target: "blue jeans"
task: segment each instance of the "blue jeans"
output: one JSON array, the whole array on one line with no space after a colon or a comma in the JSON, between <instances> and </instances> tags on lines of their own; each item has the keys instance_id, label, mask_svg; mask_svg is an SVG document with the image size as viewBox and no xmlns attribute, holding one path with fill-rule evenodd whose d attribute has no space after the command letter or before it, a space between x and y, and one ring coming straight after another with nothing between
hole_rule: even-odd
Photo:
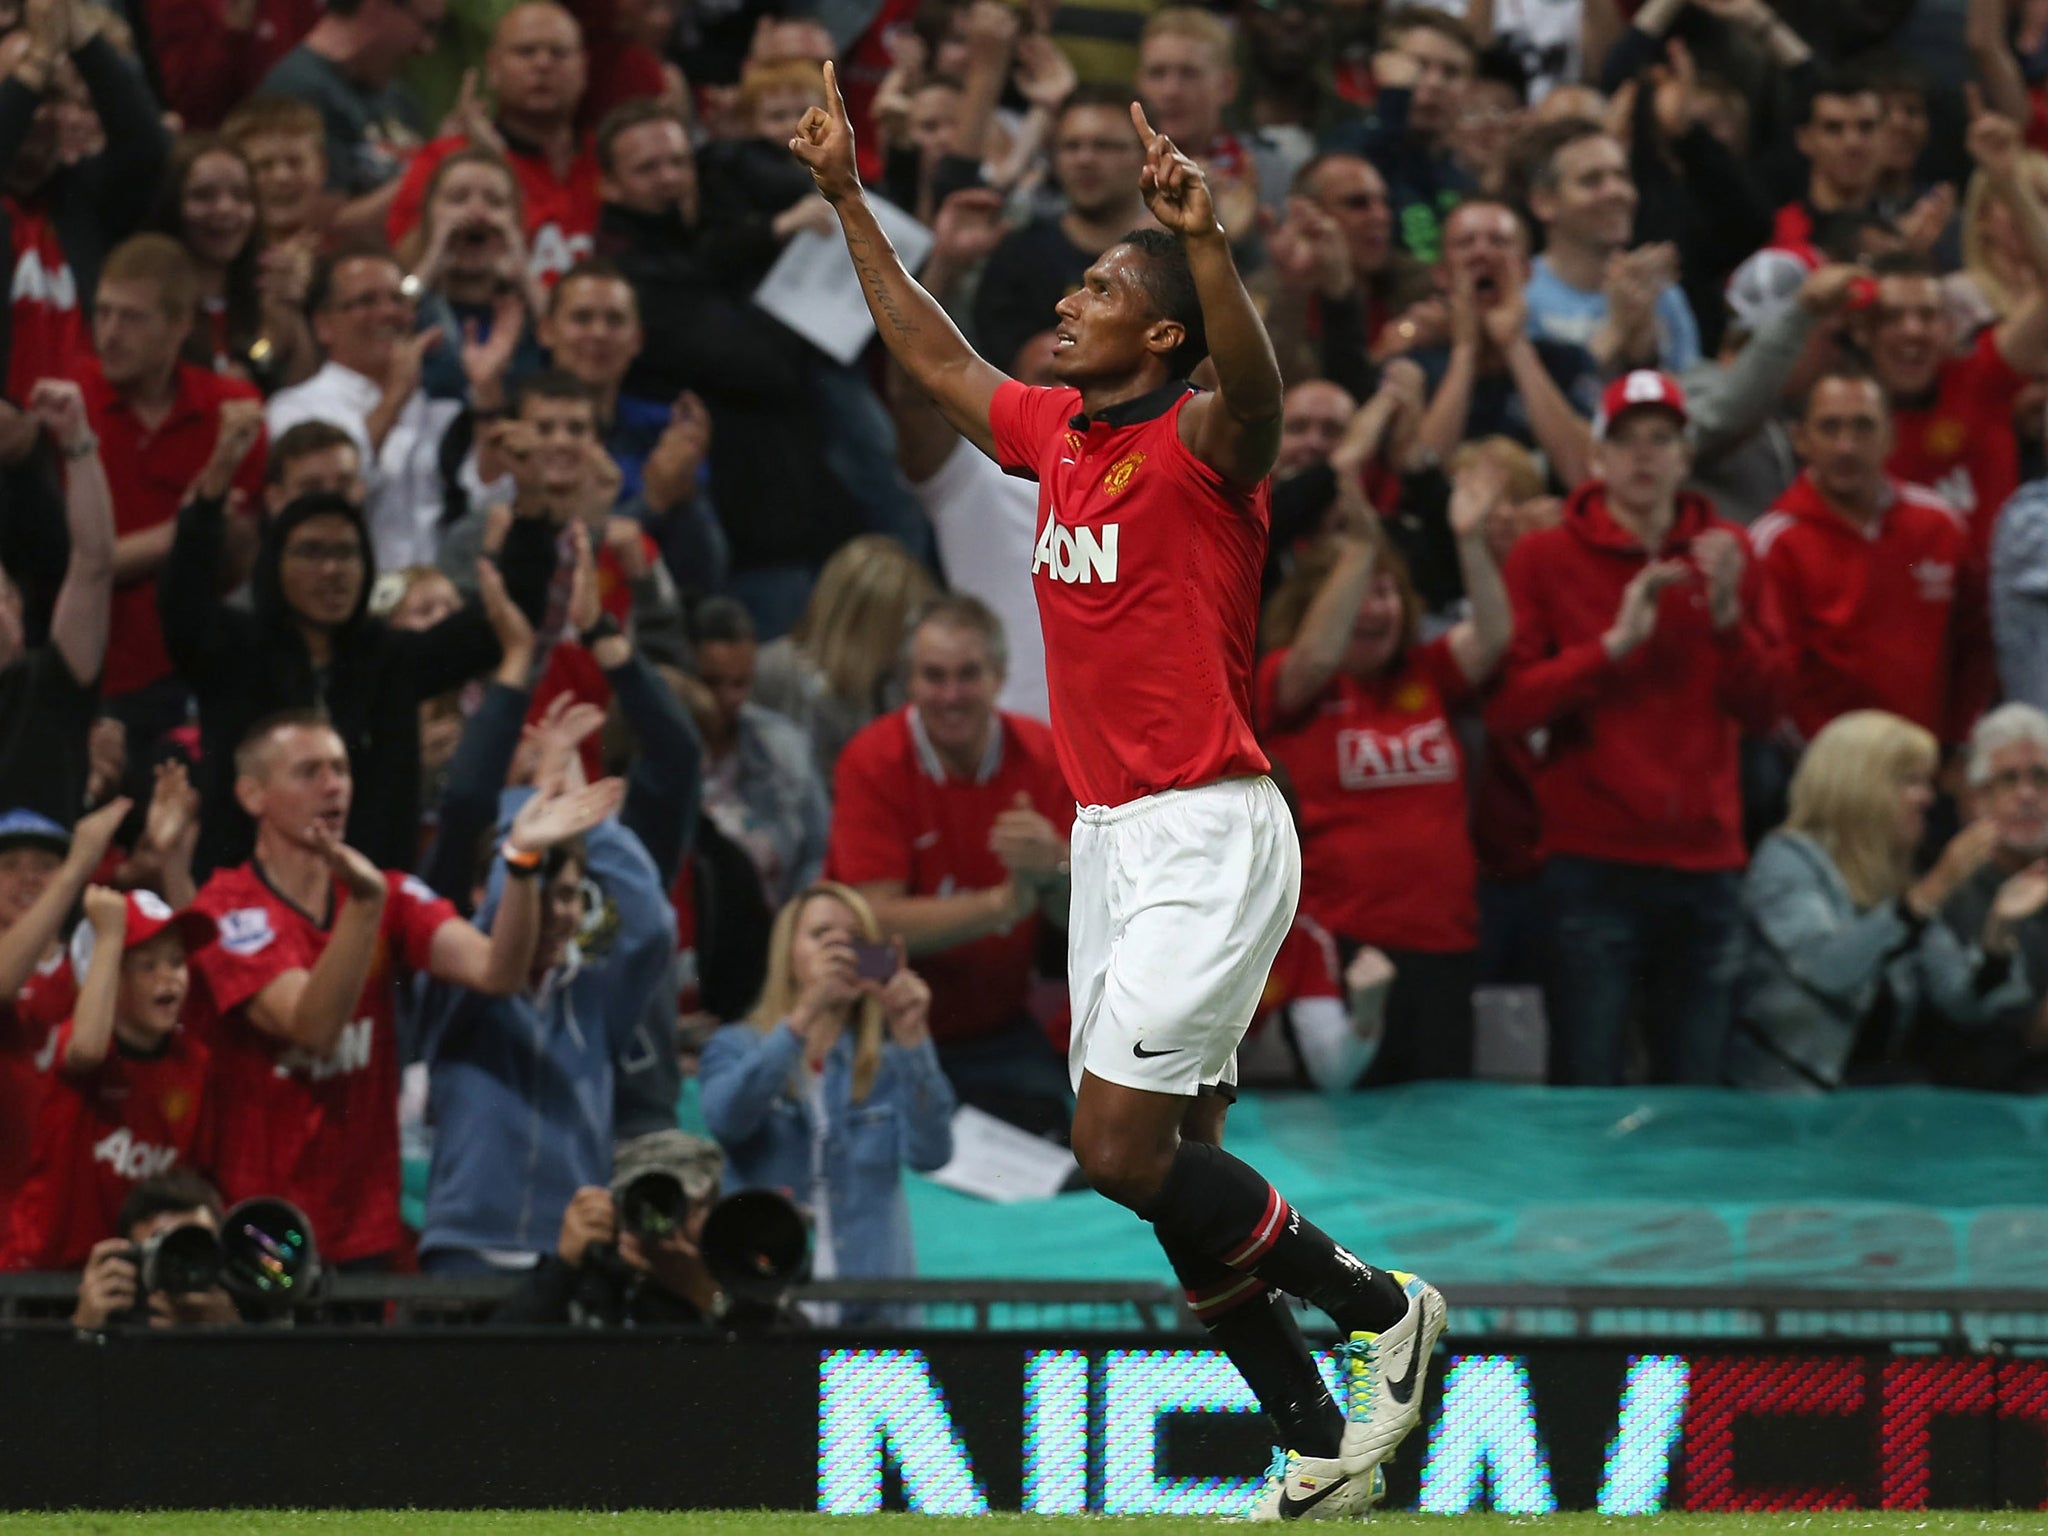
<instances>
[{"instance_id":1,"label":"blue jeans","mask_svg":"<svg viewBox=\"0 0 2048 1536\"><path fill-rule=\"evenodd\" d=\"M1695 873L1652 866L1562 856L1551 858L1542 877L1554 924L1555 973L1551 985L1551 1081L1561 1084L1611 1086L1625 1082L1629 1024L1640 1018L1654 1082L1712 1085L1722 1081L1722 1053L1731 1023L1743 934L1738 871Z\"/></svg>"}]
</instances>

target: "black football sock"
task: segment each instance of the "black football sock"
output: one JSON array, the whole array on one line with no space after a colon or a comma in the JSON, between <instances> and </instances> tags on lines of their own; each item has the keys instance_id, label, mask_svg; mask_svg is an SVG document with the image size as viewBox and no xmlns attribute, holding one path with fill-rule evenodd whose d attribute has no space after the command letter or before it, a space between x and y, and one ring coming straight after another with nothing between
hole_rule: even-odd
<instances>
[{"instance_id":1,"label":"black football sock","mask_svg":"<svg viewBox=\"0 0 2048 1536\"><path fill-rule=\"evenodd\" d=\"M1183 1139L1159 1193L1143 1214L1167 1238L1322 1308L1344 1332L1381 1332L1399 1322L1408 1310L1402 1286L1386 1272L1364 1264L1292 1208L1255 1170L1219 1147Z\"/></svg>"},{"instance_id":2,"label":"black football sock","mask_svg":"<svg viewBox=\"0 0 2048 1536\"><path fill-rule=\"evenodd\" d=\"M1338 1455L1344 1419L1298 1328L1287 1298L1256 1276L1245 1274L1175 1240L1154 1227L1197 1318L1245 1379L1273 1424L1279 1444L1311 1457L1332 1458Z\"/></svg>"}]
</instances>

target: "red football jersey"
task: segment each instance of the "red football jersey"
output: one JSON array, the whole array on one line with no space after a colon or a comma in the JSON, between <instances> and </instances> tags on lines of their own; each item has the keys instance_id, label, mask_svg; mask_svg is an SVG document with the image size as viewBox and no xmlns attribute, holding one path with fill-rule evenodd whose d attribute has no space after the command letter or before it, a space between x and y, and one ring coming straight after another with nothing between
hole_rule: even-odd
<instances>
[{"instance_id":1,"label":"red football jersey","mask_svg":"<svg viewBox=\"0 0 2048 1536\"><path fill-rule=\"evenodd\" d=\"M1008 380L996 392L989 412L996 460L1005 470L1039 482L1039 532L1032 570L1044 638L1055 744L1066 783L1081 805L1115 806L1151 793L1266 772L1269 766L1251 728L1251 690L1260 586L1270 518L1269 481L1249 490L1233 486L1182 444L1176 423L1192 390L1178 383L1085 418L1075 388L1033 388Z\"/></svg>"},{"instance_id":2,"label":"red football jersey","mask_svg":"<svg viewBox=\"0 0 2048 1536\"><path fill-rule=\"evenodd\" d=\"M870 881L901 880L911 896L941 896L998 886L1008 873L988 844L993 823L1021 793L1064 834L1071 830L1075 803L1060 774L1050 729L1032 719L1003 713L980 772L974 780L953 779L918 732L909 706L872 722L849 741L836 762L833 813L825 876L854 886ZM930 1019L933 1037L948 1043L985 1037L1013 1026L1027 1013L1027 995L1040 924L1035 916L1008 931L916 959L916 969L932 990Z\"/></svg>"},{"instance_id":3,"label":"red football jersey","mask_svg":"<svg viewBox=\"0 0 2048 1536\"><path fill-rule=\"evenodd\" d=\"M1891 482L1889 503L1867 532L1827 505L1808 474L1802 474L1751 531L1752 546L1771 584L1785 635L1792 679L1788 712L1798 733L1809 741L1834 717L1856 709L1882 709L1911 720L1947 741L1960 741L1988 695L1988 675L1971 687L1969 673L1988 674L1989 653L1981 578L1956 510L1922 487Z\"/></svg>"},{"instance_id":4,"label":"red football jersey","mask_svg":"<svg viewBox=\"0 0 2048 1536\"><path fill-rule=\"evenodd\" d=\"M31 1163L35 1125L54 1056L57 1032L74 1007L77 986L65 951L57 948L32 974L10 1006L0 1006L0 1207L13 1200L23 1185Z\"/></svg>"},{"instance_id":5,"label":"red football jersey","mask_svg":"<svg viewBox=\"0 0 2048 1536\"><path fill-rule=\"evenodd\" d=\"M532 274L550 286L579 261L591 255L600 206L598 164L590 147L581 148L564 175L558 175L544 153L509 141L507 162L520 186ZM387 239L395 247L421 220L427 185L440 162L470 142L462 136L447 136L427 143L412 157L387 215Z\"/></svg>"},{"instance_id":6,"label":"red football jersey","mask_svg":"<svg viewBox=\"0 0 2048 1536\"><path fill-rule=\"evenodd\" d=\"M148 426L105 380L95 357L80 361L77 374L113 498L116 531L121 537L150 530L174 519L188 491L211 456L218 434L218 406L227 399L261 400L257 391L244 381L182 363L177 367L175 399L163 420ZM157 681L172 671L158 615L156 578L152 577L116 586L113 593L108 650L101 685L103 695L112 699ZM261 433L231 482L254 507L260 506L266 466L266 437Z\"/></svg>"},{"instance_id":7,"label":"red football jersey","mask_svg":"<svg viewBox=\"0 0 2048 1536\"><path fill-rule=\"evenodd\" d=\"M2014 402L2030 381L2006 361L1996 346L1995 328L1986 328L1968 354L1942 364L1931 406L1894 409L1894 446L1886 468L1896 480L1927 487L1963 515L1973 549L1980 558L1988 554L1995 519L2019 484L2018 443L2012 425Z\"/></svg>"},{"instance_id":8,"label":"red football jersey","mask_svg":"<svg viewBox=\"0 0 2048 1536\"><path fill-rule=\"evenodd\" d=\"M78 357L91 350L77 284L43 200L39 198L26 203L12 196L0 198L11 232L9 350L6 396L15 405L24 407L35 382L42 378L63 378L71 375Z\"/></svg>"},{"instance_id":9,"label":"red football jersey","mask_svg":"<svg viewBox=\"0 0 2048 1536\"><path fill-rule=\"evenodd\" d=\"M191 966L206 986L217 1020L213 1042L220 1188L229 1204L258 1195L282 1196L298 1205L310 1219L321 1255L335 1263L380 1254L399 1246L399 1068L394 1017L397 971L425 971L435 931L458 914L412 875L386 872L389 890L378 947L356 1011L330 1056L319 1060L261 1031L247 1018L246 1003L281 973L311 968L326 945L329 929L277 894L251 863L215 872L193 904L219 923L219 941L194 955ZM345 894L337 880L332 900L337 912Z\"/></svg>"},{"instance_id":10,"label":"red football jersey","mask_svg":"<svg viewBox=\"0 0 2048 1536\"><path fill-rule=\"evenodd\" d=\"M1463 758L1448 711L1472 692L1442 639L1411 649L1401 666L1365 683L1339 673L1313 702L1291 718L1278 718L1274 698L1285 649L1268 654L1259 665L1257 696L1262 739L1292 780L1299 809L1303 868L1300 910L1333 933L1376 947L1453 953L1477 944L1476 863L1469 829Z\"/></svg>"},{"instance_id":11,"label":"red football jersey","mask_svg":"<svg viewBox=\"0 0 2048 1536\"><path fill-rule=\"evenodd\" d=\"M187 1028L176 1030L160 1053L151 1057L129 1054L116 1041L98 1069L77 1075L63 1069L62 1056L73 1026L67 1019L56 1036L54 1057L36 1123L32 1168L11 1213L4 1246L0 1246L0 1269L65 1269L83 1266L94 1243L115 1235L119 1209L137 1183L181 1165L203 1165L209 1160L203 1137L208 1053Z\"/></svg>"}]
</instances>

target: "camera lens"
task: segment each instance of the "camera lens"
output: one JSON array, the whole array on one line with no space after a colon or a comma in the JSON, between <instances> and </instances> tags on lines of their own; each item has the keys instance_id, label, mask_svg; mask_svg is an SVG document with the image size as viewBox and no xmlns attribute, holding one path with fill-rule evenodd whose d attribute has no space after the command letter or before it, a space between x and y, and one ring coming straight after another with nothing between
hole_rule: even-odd
<instances>
[{"instance_id":1,"label":"camera lens","mask_svg":"<svg viewBox=\"0 0 2048 1536\"><path fill-rule=\"evenodd\" d=\"M304 1304L319 1269L308 1222L295 1206L281 1200L261 1198L245 1201L230 1211L223 1225L222 1246L225 1252L225 1283L231 1294L241 1301L256 1305Z\"/></svg>"},{"instance_id":2,"label":"camera lens","mask_svg":"<svg viewBox=\"0 0 2048 1536\"><path fill-rule=\"evenodd\" d=\"M618 1196L621 1226L644 1240L658 1240L680 1229L688 1206L685 1191L679 1178L665 1171L650 1170L632 1178Z\"/></svg>"},{"instance_id":3,"label":"camera lens","mask_svg":"<svg viewBox=\"0 0 2048 1536\"><path fill-rule=\"evenodd\" d=\"M169 1229L152 1238L144 1247L142 1268L144 1290L179 1295L210 1291L220 1277L222 1258L215 1236L206 1228L194 1223Z\"/></svg>"}]
</instances>

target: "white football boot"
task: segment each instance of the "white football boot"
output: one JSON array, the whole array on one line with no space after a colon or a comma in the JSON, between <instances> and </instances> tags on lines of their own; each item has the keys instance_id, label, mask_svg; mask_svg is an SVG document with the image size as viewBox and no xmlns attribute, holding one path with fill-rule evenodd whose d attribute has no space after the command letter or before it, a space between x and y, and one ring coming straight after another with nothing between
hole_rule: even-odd
<instances>
[{"instance_id":1,"label":"white football boot","mask_svg":"<svg viewBox=\"0 0 2048 1536\"><path fill-rule=\"evenodd\" d=\"M1335 1519L1365 1516L1383 1500L1386 1487L1383 1473L1376 1466L1363 1478L1347 1477L1337 1459L1310 1458L1295 1452L1276 1448L1263 1488L1244 1518L1252 1523L1301 1519Z\"/></svg>"},{"instance_id":2,"label":"white football boot","mask_svg":"<svg viewBox=\"0 0 2048 1536\"><path fill-rule=\"evenodd\" d=\"M1345 1368L1346 1422L1339 1456L1344 1473L1359 1479L1389 1459L1400 1442L1420 1421L1429 1362L1446 1325L1447 1307L1440 1293L1426 1282L1403 1272L1389 1271L1408 1296L1408 1308L1401 1320L1381 1333L1355 1332L1336 1351Z\"/></svg>"}]
</instances>

